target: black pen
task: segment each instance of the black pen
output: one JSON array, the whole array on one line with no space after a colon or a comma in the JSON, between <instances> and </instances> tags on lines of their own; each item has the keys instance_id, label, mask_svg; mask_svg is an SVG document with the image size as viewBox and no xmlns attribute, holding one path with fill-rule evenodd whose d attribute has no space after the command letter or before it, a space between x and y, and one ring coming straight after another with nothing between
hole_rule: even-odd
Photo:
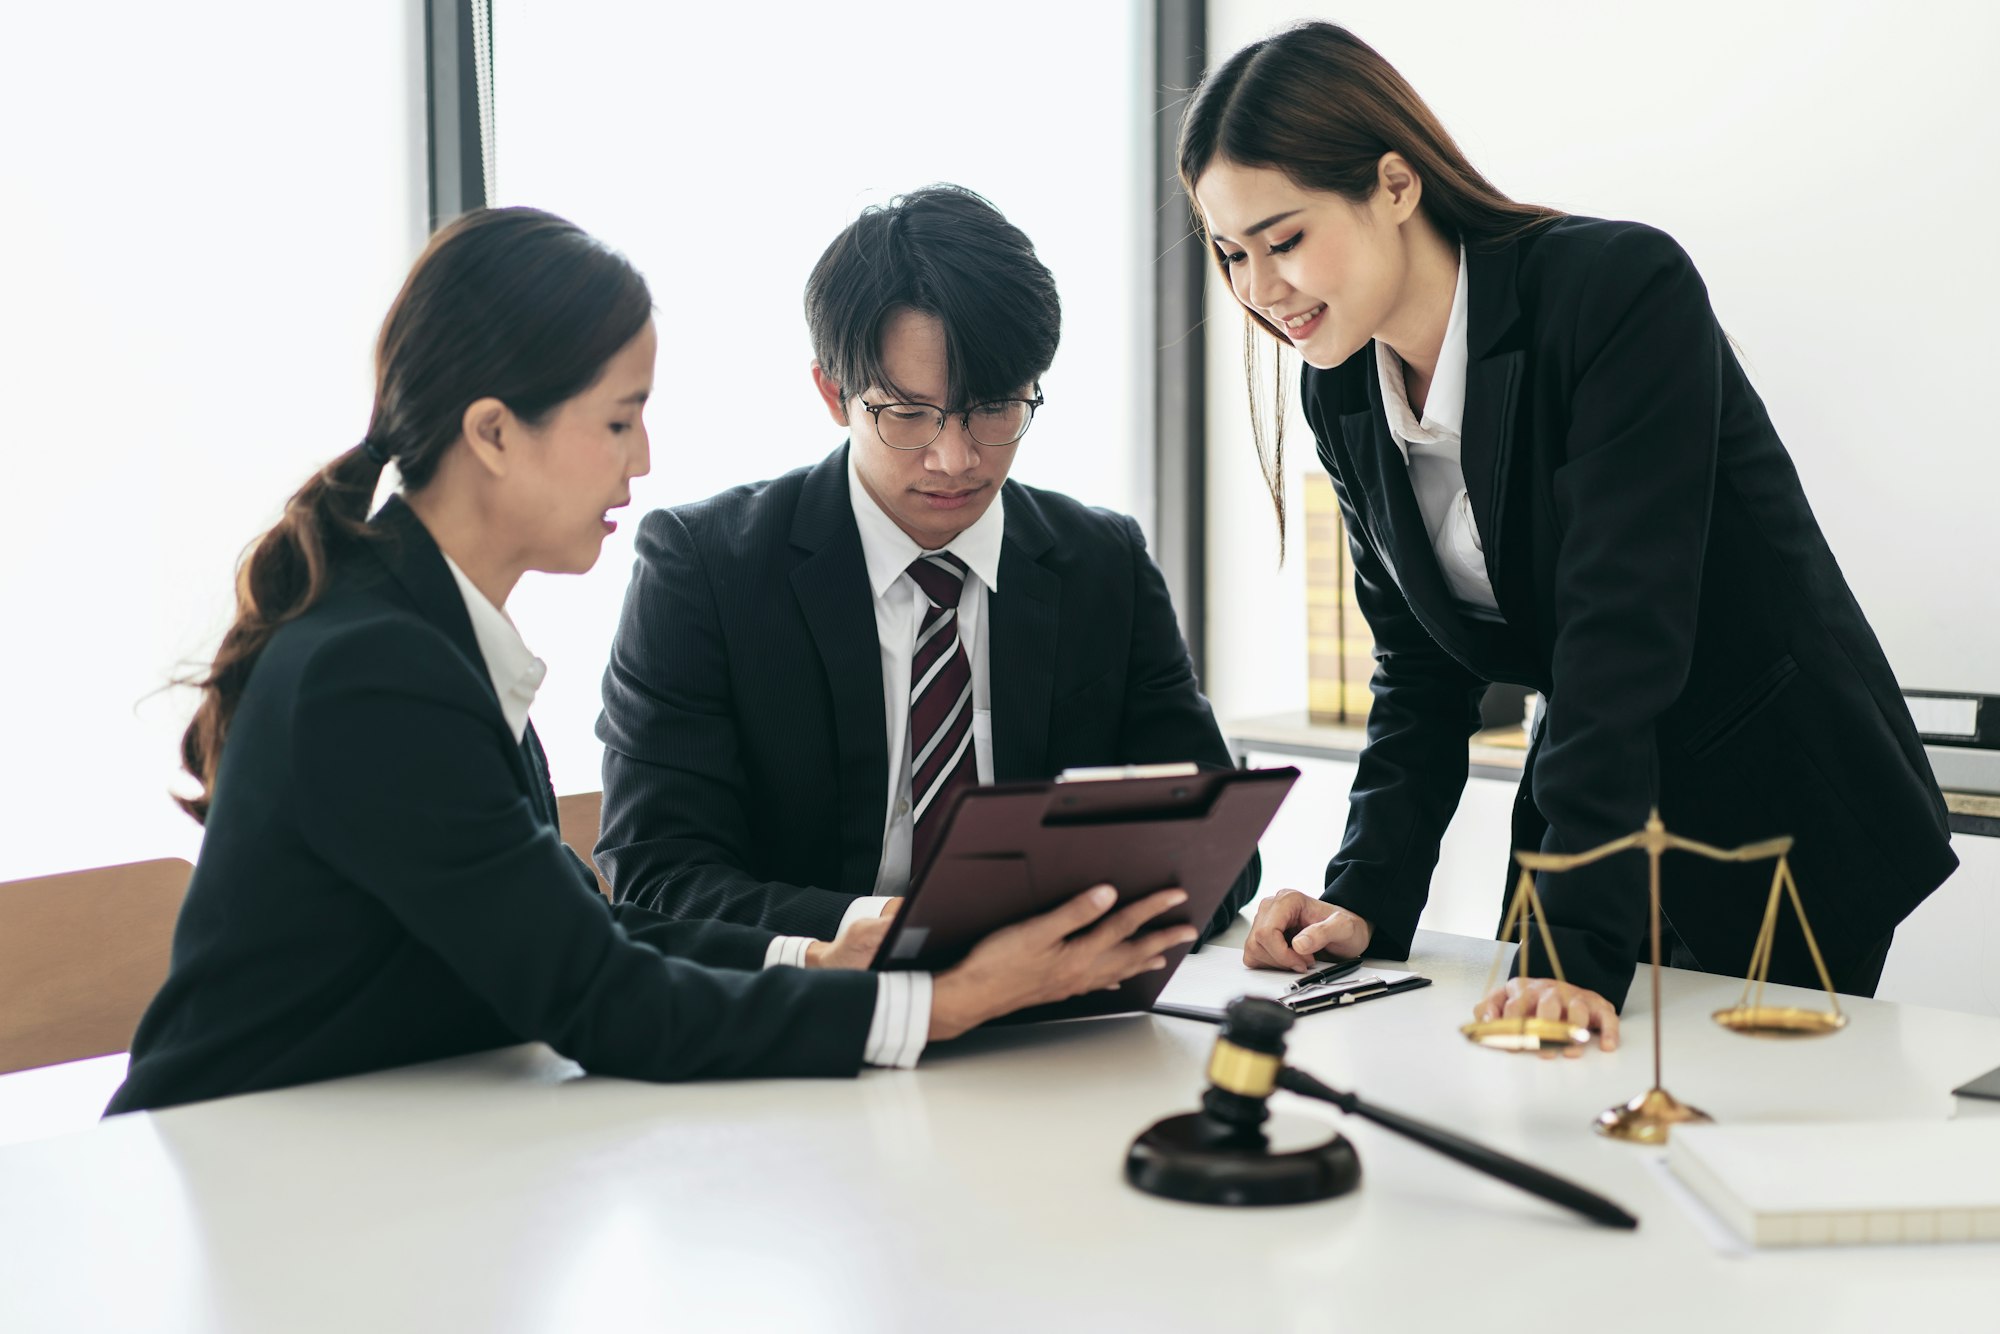
<instances>
[{"instance_id":1,"label":"black pen","mask_svg":"<svg viewBox=\"0 0 2000 1334\"><path fill-rule=\"evenodd\" d=\"M1288 990L1295 991L1337 980L1357 970L1361 965L1361 958L1342 959L1302 975L1292 982Z\"/></svg>"},{"instance_id":2,"label":"black pen","mask_svg":"<svg viewBox=\"0 0 2000 1334\"><path fill-rule=\"evenodd\" d=\"M1350 1005L1359 1000L1391 993L1390 984L1378 980L1363 983L1345 990L1332 990L1330 994L1314 995L1306 993L1288 994L1282 1002L1297 1015L1313 1014L1326 1009Z\"/></svg>"}]
</instances>

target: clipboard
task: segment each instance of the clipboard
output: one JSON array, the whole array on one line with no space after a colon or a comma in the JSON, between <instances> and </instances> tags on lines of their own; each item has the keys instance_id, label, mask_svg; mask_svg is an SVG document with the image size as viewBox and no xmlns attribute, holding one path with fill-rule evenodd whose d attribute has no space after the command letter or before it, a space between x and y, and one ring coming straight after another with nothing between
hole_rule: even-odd
<instances>
[{"instance_id":1,"label":"clipboard","mask_svg":"<svg viewBox=\"0 0 2000 1334\"><path fill-rule=\"evenodd\" d=\"M1300 1016L1341 1008L1431 985L1432 979L1419 975L1378 970L1371 975L1364 975L1330 986L1313 988L1282 999L1280 1003Z\"/></svg>"},{"instance_id":2,"label":"clipboard","mask_svg":"<svg viewBox=\"0 0 2000 1334\"><path fill-rule=\"evenodd\" d=\"M1138 776L991 785L959 791L930 857L916 878L873 963L873 969L940 971L957 963L990 932L1049 910L1097 884L1111 883L1122 905L1164 888L1181 887L1189 898L1142 929L1181 924L1206 925L1255 851L1259 840L1298 776L1297 768L1181 772L1137 769ZM1013 1023L1148 1011L1190 947L1184 944L1165 953L1166 967L1138 975L1115 988L1027 1009L993 1022Z\"/></svg>"},{"instance_id":3,"label":"clipboard","mask_svg":"<svg viewBox=\"0 0 2000 1334\"><path fill-rule=\"evenodd\" d=\"M1239 996L1259 996L1281 1004L1298 1016L1334 1011L1431 985L1431 979L1415 973L1363 965L1353 973L1327 983L1298 986L1294 975L1282 971L1243 968L1240 948L1211 946L1192 956L1156 1000L1153 1012L1218 1024L1224 1020L1227 1003Z\"/></svg>"}]
</instances>

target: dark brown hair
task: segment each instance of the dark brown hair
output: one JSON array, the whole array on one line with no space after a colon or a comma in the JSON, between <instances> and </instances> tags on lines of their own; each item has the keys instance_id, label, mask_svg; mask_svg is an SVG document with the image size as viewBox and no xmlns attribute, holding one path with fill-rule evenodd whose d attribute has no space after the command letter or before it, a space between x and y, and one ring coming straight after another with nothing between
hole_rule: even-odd
<instances>
[{"instance_id":1,"label":"dark brown hair","mask_svg":"<svg viewBox=\"0 0 2000 1334\"><path fill-rule=\"evenodd\" d=\"M961 186L935 183L866 209L828 245L808 278L804 307L816 361L841 388L844 400L873 387L900 394L903 388L889 383L882 359L882 336L892 317L906 310L936 317L943 329L947 353L946 408L963 408L1010 396L1039 381L1053 363L1060 336L1061 312L1055 281L1028 238L983 197Z\"/></svg>"},{"instance_id":2,"label":"dark brown hair","mask_svg":"<svg viewBox=\"0 0 2000 1334\"><path fill-rule=\"evenodd\" d=\"M644 280L624 258L562 218L531 208L476 210L440 228L416 262L383 323L376 351L376 392L364 440L326 464L290 498L278 523L254 542L237 570L236 614L207 673L191 681L203 694L181 743L183 765L203 788L196 797L175 799L196 821L205 823L230 722L259 656L278 629L320 599L342 557L375 536L367 517L386 460L395 459L403 491L416 492L431 483L442 457L461 435L464 411L480 398L498 398L531 427L596 382L607 364L651 319L652 300Z\"/></svg>"},{"instance_id":3,"label":"dark brown hair","mask_svg":"<svg viewBox=\"0 0 2000 1334\"><path fill-rule=\"evenodd\" d=\"M1178 172L1200 236L1207 239L1193 194L1200 176L1219 158L1244 166L1278 169L1303 189L1337 194L1353 203L1365 202L1376 190L1380 159L1397 152L1409 162L1422 183L1420 209L1448 240L1473 248L1512 240L1563 216L1557 210L1515 202L1500 192L1475 169L1418 94L1377 52L1345 29L1326 22L1306 22L1243 48L1203 79L1188 99L1178 134ZM1254 438L1278 519L1282 556L1285 522L1282 487L1284 382L1282 364L1273 367L1271 410L1273 448L1266 454L1264 412L1258 400L1259 330L1288 347L1281 332L1246 307L1244 358ZM1227 282L1227 269L1211 244L1210 251Z\"/></svg>"}]
</instances>

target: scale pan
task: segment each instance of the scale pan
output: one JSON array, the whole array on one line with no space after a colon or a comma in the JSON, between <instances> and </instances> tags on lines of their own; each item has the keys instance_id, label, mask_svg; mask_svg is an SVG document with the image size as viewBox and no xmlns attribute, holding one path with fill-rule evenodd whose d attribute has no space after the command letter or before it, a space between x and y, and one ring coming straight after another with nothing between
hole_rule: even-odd
<instances>
[{"instance_id":1,"label":"scale pan","mask_svg":"<svg viewBox=\"0 0 2000 1334\"><path fill-rule=\"evenodd\" d=\"M1713 1012L1715 1022L1736 1033L1757 1037L1791 1038L1828 1035L1844 1027L1847 1022L1846 1016L1835 1012L1792 1007L1738 1005Z\"/></svg>"},{"instance_id":2,"label":"scale pan","mask_svg":"<svg viewBox=\"0 0 2000 1334\"><path fill-rule=\"evenodd\" d=\"M1471 1022L1461 1026L1461 1032L1473 1043L1491 1049L1513 1052L1553 1051L1588 1044L1590 1031L1563 1020L1537 1017L1502 1018Z\"/></svg>"}]
</instances>

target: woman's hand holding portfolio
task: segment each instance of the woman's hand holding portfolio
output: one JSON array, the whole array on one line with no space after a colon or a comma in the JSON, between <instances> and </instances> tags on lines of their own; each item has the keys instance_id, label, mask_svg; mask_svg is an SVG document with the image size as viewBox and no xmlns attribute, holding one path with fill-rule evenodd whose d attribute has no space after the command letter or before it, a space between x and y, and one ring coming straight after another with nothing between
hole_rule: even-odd
<instances>
[{"instance_id":1,"label":"woman's hand holding portfolio","mask_svg":"<svg viewBox=\"0 0 2000 1334\"><path fill-rule=\"evenodd\" d=\"M1100 885L1041 915L991 933L958 965L935 977L929 1037L934 1040L954 1037L1000 1015L1114 986L1144 971L1164 967L1163 952L1194 940L1198 930L1189 924L1135 934L1150 921L1186 901L1185 890L1164 889L1107 914L1117 897L1111 885Z\"/></svg>"}]
</instances>

